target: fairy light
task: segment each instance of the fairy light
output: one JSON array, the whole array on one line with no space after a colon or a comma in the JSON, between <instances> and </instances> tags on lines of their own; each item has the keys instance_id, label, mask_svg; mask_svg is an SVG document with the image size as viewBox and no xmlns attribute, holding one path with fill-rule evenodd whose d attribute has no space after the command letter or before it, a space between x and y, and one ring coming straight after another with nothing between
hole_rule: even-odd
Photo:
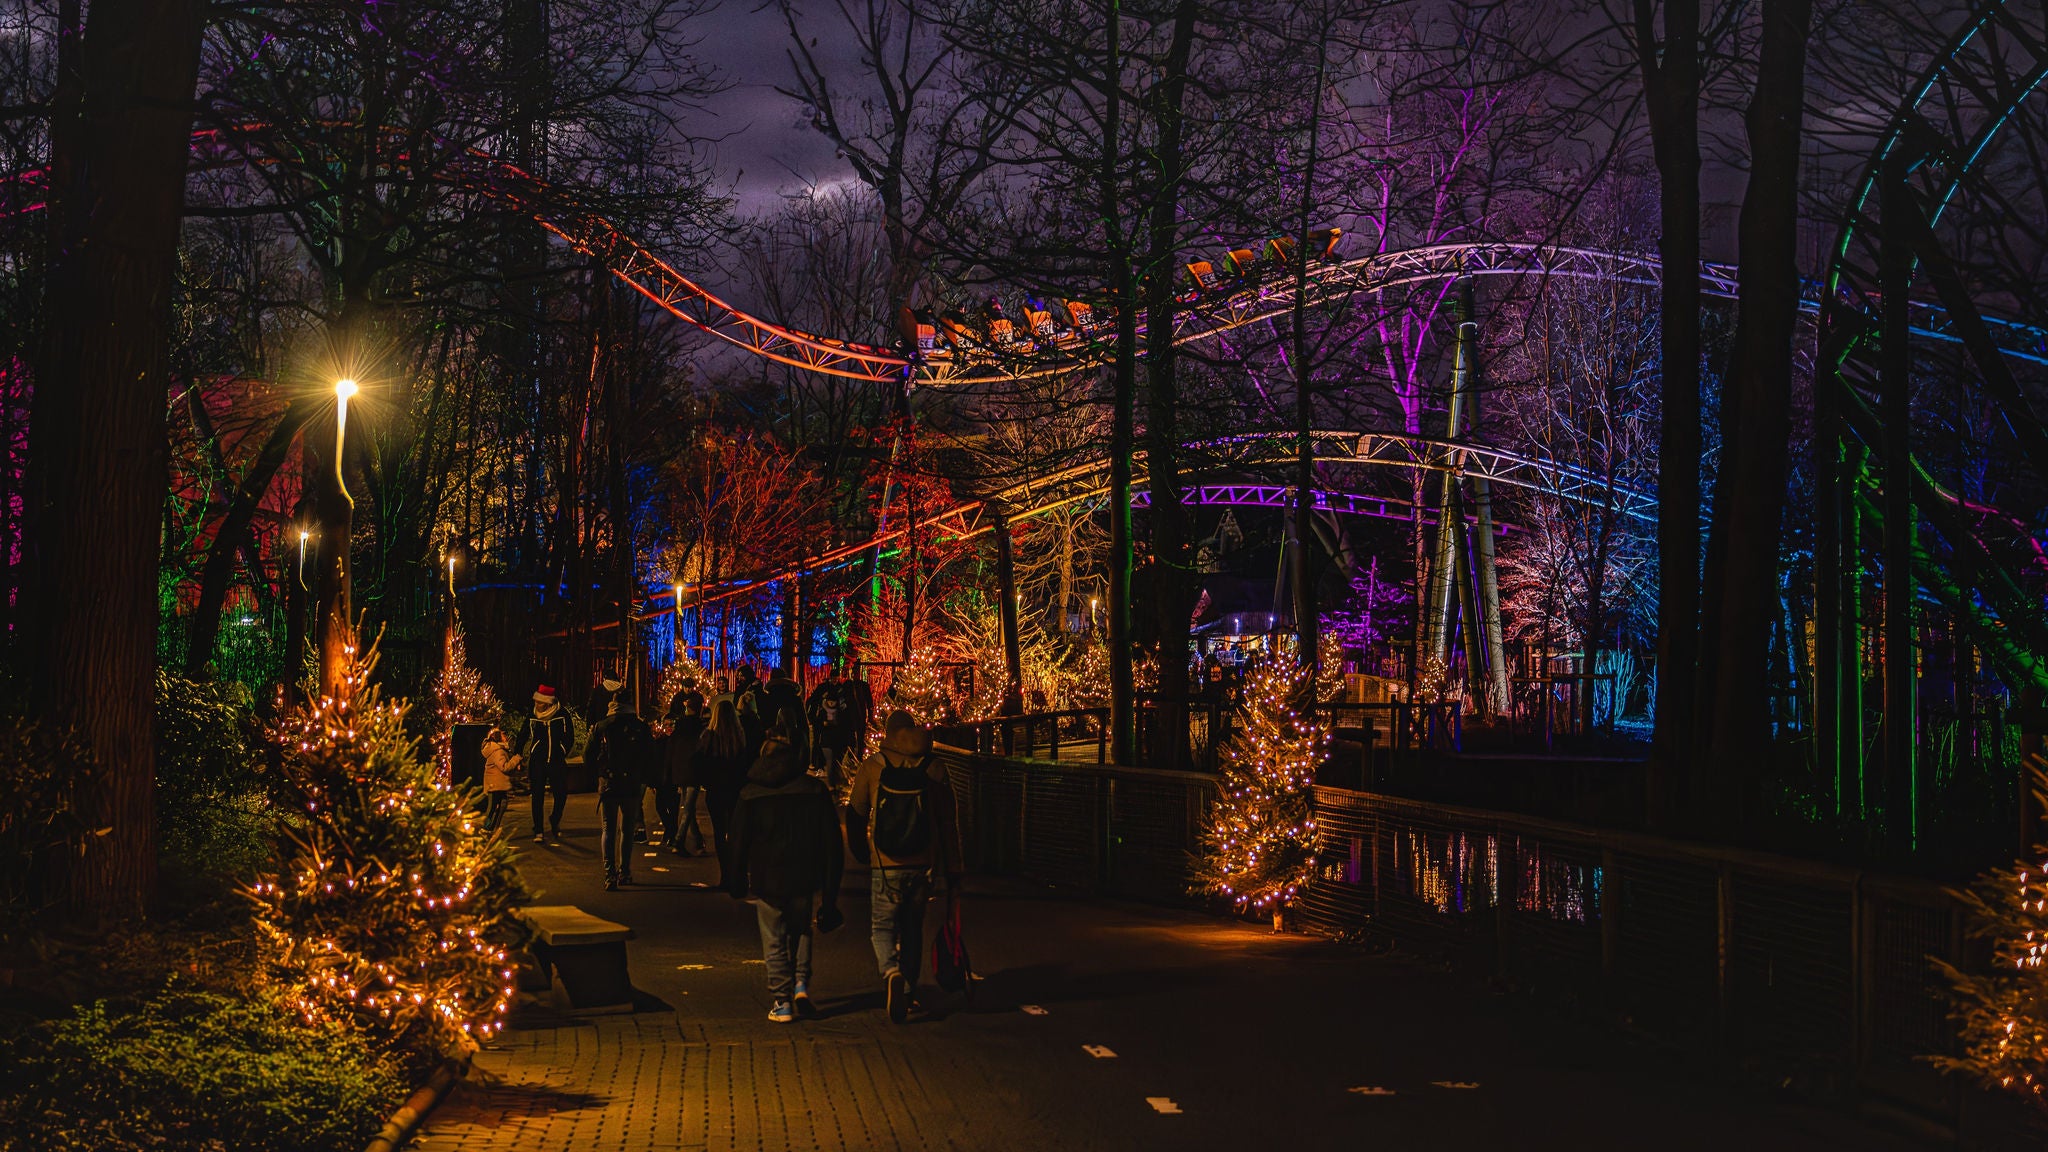
<instances>
[{"instance_id":1,"label":"fairy light","mask_svg":"<svg viewBox=\"0 0 2048 1152\"><path fill-rule=\"evenodd\" d=\"M1205 892L1229 897L1239 910L1277 913L1294 899L1306 885L1313 870L1316 828L1311 802L1314 777L1327 752L1330 731L1311 714L1303 717L1293 707L1307 689L1307 671L1289 660L1275 659L1256 664L1245 681L1244 723L1226 749L1218 796L1205 837L1207 851L1198 866L1197 883Z\"/></svg>"},{"instance_id":2,"label":"fairy light","mask_svg":"<svg viewBox=\"0 0 2048 1152\"><path fill-rule=\"evenodd\" d=\"M384 1041L420 1053L461 1054L500 1030L516 991L507 947L518 937L509 910L525 898L502 835L484 832L468 810L469 794L435 784L432 764L418 756L405 729L406 702L383 700L370 682L377 653L348 644L347 665L334 693L283 715L272 735L286 751L282 783L312 815L280 840L280 871L258 876L245 891L289 1001L305 1021L349 1020Z\"/></svg>"},{"instance_id":3,"label":"fairy light","mask_svg":"<svg viewBox=\"0 0 2048 1152\"><path fill-rule=\"evenodd\" d=\"M1979 926L1992 941L1990 964L1983 970L1964 971L1937 961L1952 988L1950 1017L1957 1025L1960 1054L1930 1057L1937 1066L1968 1074L1981 1082L2043 1101L2043 1085L2048 1082L2048 970L2042 963L2048 952L2048 859L2035 866L2022 863L1986 874L1964 896ZM2035 770L2035 788L2048 787L2048 777Z\"/></svg>"},{"instance_id":4,"label":"fairy light","mask_svg":"<svg viewBox=\"0 0 2048 1152\"><path fill-rule=\"evenodd\" d=\"M465 636L458 619L449 630L443 669L436 675L433 686L436 724L433 735L437 772L440 779L452 779L452 751L453 729L457 724L494 721L504 712L503 705L475 667L468 661ZM452 590L453 559L450 564Z\"/></svg>"}]
</instances>

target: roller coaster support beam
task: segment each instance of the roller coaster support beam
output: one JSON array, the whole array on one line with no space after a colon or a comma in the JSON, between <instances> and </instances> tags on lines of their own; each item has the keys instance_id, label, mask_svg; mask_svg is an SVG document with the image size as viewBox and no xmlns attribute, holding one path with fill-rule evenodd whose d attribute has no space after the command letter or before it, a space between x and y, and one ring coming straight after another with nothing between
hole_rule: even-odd
<instances>
[{"instance_id":1,"label":"roller coaster support beam","mask_svg":"<svg viewBox=\"0 0 2048 1152\"><path fill-rule=\"evenodd\" d=\"M1485 644L1486 690L1481 696L1485 711L1505 714L1510 706L1509 674L1507 670L1496 558L1496 530L1493 518L1490 480L1481 474L1470 477L1474 518L1473 551L1481 613L1480 625ZM1472 279L1466 278L1461 285L1460 302L1470 323L1459 326L1460 356L1467 359L1474 386L1480 371L1478 359L1478 332ZM1477 425L1477 387L1468 385L1474 410L1472 422Z\"/></svg>"},{"instance_id":2,"label":"roller coaster support beam","mask_svg":"<svg viewBox=\"0 0 2048 1152\"><path fill-rule=\"evenodd\" d=\"M1912 622L1916 514L1913 501L1910 407L1911 366L1909 296L1914 267L1914 234L1906 219L1914 211L1908 178L1919 157L1902 142L1885 161L1880 191L1882 215L1881 280L1883 292L1880 397L1883 424L1884 534L1884 780L1889 839L1900 850L1910 851L1918 831L1916 690Z\"/></svg>"},{"instance_id":3,"label":"roller coaster support beam","mask_svg":"<svg viewBox=\"0 0 2048 1152\"><path fill-rule=\"evenodd\" d=\"M1462 519L1458 514L1456 494L1460 459L1455 444L1462 436L1470 373L1470 342L1461 323L1457 345L1447 414L1445 460L1439 504L1437 534L1429 575L1424 653L1430 658L1448 663L1450 658L1449 640L1455 625L1455 602L1452 598L1455 584Z\"/></svg>"},{"instance_id":4,"label":"roller coaster support beam","mask_svg":"<svg viewBox=\"0 0 2048 1152\"><path fill-rule=\"evenodd\" d=\"M1817 359L1814 395L1815 556L1814 563L1814 620L1816 637L1814 696L1816 767L1821 779L1833 782L1836 817L1861 817L1860 797L1852 803L1852 794L1860 793L1860 740L1851 740L1844 729L1848 718L1861 712L1849 710L1845 696L1850 683L1860 684L1857 648L1849 634L1854 618L1844 614L1844 547L1853 547L1854 534L1845 522L1856 514L1844 497L1845 448L1838 398L1840 355L1838 344L1834 351L1824 347ZM1852 574L1858 569L1851 563L1845 570Z\"/></svg>"}]
</instances>

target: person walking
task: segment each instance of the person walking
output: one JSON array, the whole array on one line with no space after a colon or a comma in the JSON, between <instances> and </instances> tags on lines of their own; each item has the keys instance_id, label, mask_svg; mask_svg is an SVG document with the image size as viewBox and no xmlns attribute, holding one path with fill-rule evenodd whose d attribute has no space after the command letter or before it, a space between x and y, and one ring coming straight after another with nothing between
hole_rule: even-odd
<instances>
[{"instance_id":1,"label":"person walking","mask_svg":"<svg viewBox=\"0 0 2048 1152\"><path fill-rule=\"evenodd\" d=\"M510 799L513 775L520 767L520 757L511 750L509 739L501 727L493 726L487 733L482 745L485 830L494 833L500 825Z\"/></svg>"},{"instance_id":2,"label":"person walking","mask_svg":"<svg viewBox=\"0 0 2048 1152\"><path fill-rule=\"evenodd\" d=\"M558 701L553 687L542 683L533 694L534 708L520 753L529 773L531 797L532 837L535 843L545 843L544 827L559 840L561 822L567 798L567 761L574 739L574 724ZM546 810L545 798L549 790L553 791L552 812Z\"/></svg>"},{"instance_id":3,"label":"person walking","mask_svg":"<svg viewBox=\"0 0 2048 1152\"><path fill-rule=\"evenodd\" d=\"M726 884L726 849L730 818L753 761L735 703L729 699L720 699L713 708L707 725L699 739L692 763L692 776L702 786L713 829L713 848L721 867L721 888Z\"/></svg>"},{"instance_id":4,"label":"person walking","mask_svg":"<svg viewBox=\"0 0 2048 1152\"><path fill-rule=\"evenodd\" d=\"M751 665L741 663L735 671L733 697L736 709L748 741L747 756L750 765L764 738L769 715L762 710L760 696L764 686Z\"/></svg>"},{"instance_id":5,"label":"person walking","mask_svg":"<svg viewBox=\"0 0 2048 1152\"><path fill-rule=\"evenodd\" d=\"M837 794L841 785L843 761L853 744L852 720L853 712L847 693L847 687L835 671L830 671L823 682L812 692L808 702L808 712L812 727L817 766L825 772L829 787Z\"/></svg>"},{"instance_id":6,"label":"person walking","mask_svg":"<svg viewBox=\"0 0 2048 1152\"><path fill-rule=\"evenodd\" d=\"M805 721L800 709L786 709L777 716L747 777L730 821L726 890L736 899L754 898L771 1003L768 1019L779 1024L814 1015L810 993L813 916L819 931L831 932L845 920L838 907L844 852L842 834L831 797L823 782L808 774L796 740Z\"/></svg>"},{"instance_id":7,"label":"person walking","mask_svg":"<svg viewBox=\"0 0 2048 1152\"><path fill-rule=\"evenodd\" d=\"M585 759L598 776L602 828L600 846L607 891L633 883L634 823L640 808L644 787L655 765L653 734L648 724L639 717L629 695L613 694L606 717L590 729Z\"/></svg>"},{"instance_id":8,"label":"person walking","mask_svg":"<svg viewBox=\"0 0 2048 1152\"><path fill-rule=\"evenodd\" d=\"M850 741L853 756L857 761L867 758L867 748L874 717L874 703L872 688L865 675L851 675L845 682L842 692L851 714L846 721L852 737Z\"/></svg>"},{"instance_id":9,"label":"person walking","mask_svg":"<svg viewBox=\"0 0 2048 1152\"><path fill-rule=\"evenodd\" d=\"M674 812L664 812L666 842L673 853L686 856L695 855L703 849L703 841L697 825L697 812L703 790L696 772L696 750L707 723L703 697L695 691L678 692L670 701L669 720L672 729L663 753L669 789L676 798Z\"/></svg>"},{"instance_id":10,"label":"person walking","mask_svg":"<svg viewBox=\"0 0 2048 1152\"><path fill-rule=\"evenodd\" d=\"M848 835L870 866L871 938L878 968L886 986L887 1011L891 1020L902 1024L914 1007L923 943L923 915L935 871L945 877L949 891L957 891L959 871L954 839L952 793L942 767L933 756L930 733L903 710L890 714L881 747L858 766L848 801Z\"/></svg>"}]
</instances>

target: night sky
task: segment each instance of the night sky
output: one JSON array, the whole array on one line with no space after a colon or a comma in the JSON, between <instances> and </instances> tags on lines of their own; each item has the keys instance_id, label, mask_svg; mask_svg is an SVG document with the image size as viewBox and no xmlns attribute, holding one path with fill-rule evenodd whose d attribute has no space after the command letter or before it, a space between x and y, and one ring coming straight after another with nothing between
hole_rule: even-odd
<instances>
[{"instance_id":1,"label":"night sky","mask_svg":"<svg viewBox=\"0 0 2048 1152\"><path fill-rule=\"evenodd\" d=\"M832 145L800 121L801 105L775 91L775 85L790 85L791 69L785 53L789 35L778 7L749 0L733 0L702 19L707 39L698 51L718 67L731 87L690 120L700 136L723 136L707 152L721 181L737 195L742 213L771 207L776 197L802 188L808 182L823 182L850 176L850 169L835 159ZM821 33L836 24L837 14L827 5L815 21Z\"/></svg>"}]
</instances>

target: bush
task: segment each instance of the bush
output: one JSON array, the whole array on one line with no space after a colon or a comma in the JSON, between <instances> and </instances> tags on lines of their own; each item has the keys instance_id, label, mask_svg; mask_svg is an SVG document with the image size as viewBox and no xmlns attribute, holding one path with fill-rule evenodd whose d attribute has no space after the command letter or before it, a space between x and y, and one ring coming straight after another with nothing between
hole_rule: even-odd
<instances>
[{"instance_id":1,"label":"bush","mask_svg":"<svg viewBox=\"0 0 2048 1152\"><path fill-rule=\"evenodd\" d=\"M0 1150L125 1152L131 1149L269 1152L286 1148L317 1152L360 1149L403 1096L404 1083L393 1063L373 1055L361 1037L343 1025L306 1026L273 998L235 999L174 988L126 1012L100 1002L78 1009L73 1017L35 1026L0 1049Z\"/></svg>"},{"instance_id":2,"label":"bush","mask_svg":"<svg viewBox=\"0 0 2048 1152\"><path fill-rule=\"evenodd\" d=\"M77 739L58 734L30 719L0 716L0 937L8 936L28 923L56 901L62 855L83 849L85 838L93 834L76 810L76 798L95 770L89 753Z\"/></svg>"},{"instance_id":3,"label":"bush","mask_svg":"<svg viewBox=\"0 0 2048 1152\"><path fill-rule=\"evenodd\" d=\"M268 823L258 770L260 762L252 736L256 723L246 690L235 682L200 682L159 671L156 696L157 754L155 795L162 857L169 863L203 875L241 877L253 873L266 856Z\"/></svg>"}]
</instances>

